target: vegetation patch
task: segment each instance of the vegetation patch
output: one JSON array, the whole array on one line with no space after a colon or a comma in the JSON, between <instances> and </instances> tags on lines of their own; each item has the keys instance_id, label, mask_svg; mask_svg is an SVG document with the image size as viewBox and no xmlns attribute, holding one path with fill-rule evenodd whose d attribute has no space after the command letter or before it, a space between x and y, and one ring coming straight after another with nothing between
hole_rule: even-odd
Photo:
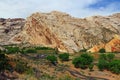
<instances>
[{"instance_id":1,"label":"vegetation patch","mask_svg":"<svg viewBox=\"0 0 120 80\"><path fill-rule=\"evenodd\" d=\"M68 61L69 59L69 53L62 53L64 54L59 54L59 58L63 61Z\"/></svg>"}]
</instances>

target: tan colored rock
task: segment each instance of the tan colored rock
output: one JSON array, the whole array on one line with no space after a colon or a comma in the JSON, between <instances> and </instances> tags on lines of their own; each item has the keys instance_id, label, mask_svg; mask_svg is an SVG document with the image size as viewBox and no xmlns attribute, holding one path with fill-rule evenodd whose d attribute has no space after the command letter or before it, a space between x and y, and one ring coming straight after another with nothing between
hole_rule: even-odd
<instances>
[{"instance_id":1,"label":"tan colored rock","mask_svg":"<svg viewBox=\"0 0 120 80\"><path fill-rule=\"evenodd\" d=\"M22 31L22 27L23 28L25 23L25 19L19 18L12 19L8 19L0 18L0 45L2 45L13 44L9 42L10 39L17 34ZM14 42L14 41L13 40L13 42Z\"/></svg>"},{"instance_id":2,"label":"tan colored rock","mask_svg":"<svg viewBox=\"0 0 120 80\"><path fill-rule=\"evenodd\" d=\"M120 37L117 35L115 35L114 38L107 43L103 44L97 45L88 50L88 52L100 52L98 51L103 48L107 51L105 52L120 52Z\"/></svg>"},{"instance_id":3,"label":"tan colored rock","mask_svg":"<svg viewBox=\"0 0 120 80\"><path fill-rule=\"evenodd\" d=\"M120 37L116 36L118 37L116 37L109 42L105 45L106 52L120 52Z\"/></svg>"},{"instance_id":4,"label":"tan colored rock","mask_svg":"<svg viewBox=\"0 0 120 80\"><path fill-rule=\"evenodd\" d=\"M104 16L94 16L82 19L72 17L68 14L56 11L52 11L54 12L46 13L38 13L38 12L33 14L25 20L23 19L17 18L19 19L0 19L0 43L1 45L10 44L15 44L28 43L32 45L39 45L46 46L59 49L59 51L66 52L77 52L84 48L87 49L94 47L93 51L98 51L99 48L103 47L103 44L105 44L109 42L109 41L113 39L113 37L115 34L120 35L120 13L115 14L110 16L102 17ZM109 47L110 46L107 46L107 50ZM101 46L96 46L99 45ZM8 31L9 30L11 31Z\"/></svg>"},{"instance_id":5,"label":"tan colored rock","mask_svg":"<svg viewBox=\"0 0 120 80\"><path fill-rule=\"evenodd\" d=\"M56 11L54 11L50 13L35 13L31 15L31 16L27 18L26 23L23 30L17 35L13 37L12 37L11 41L18 43L24 42L28 42L31 44L36 45L40 45L47 46L55 48L57 47L60 51L74 52L78 52L80 50L85 48L88 49L96 45L104 44L108 42L112 39L115 34L120 35L120 17L119 19L120 14L116 14L109 16L105 17L99 16L95 16L88 18L81 19L72 17L69 15L68 14ZM100 47L101 49L101 46Z\"/></svg>"}]
</instances>

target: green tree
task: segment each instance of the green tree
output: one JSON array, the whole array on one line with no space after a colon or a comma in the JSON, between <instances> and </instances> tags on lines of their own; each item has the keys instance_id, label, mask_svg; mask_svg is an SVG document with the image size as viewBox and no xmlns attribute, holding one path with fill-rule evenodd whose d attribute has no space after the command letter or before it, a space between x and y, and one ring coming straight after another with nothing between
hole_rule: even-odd
<instances>
[{"instance_id":1,"label":"green tree","mask_svg":"<svg viewBox=\"0 0 120 80\"><path fill-rule=\"evenodd\" d=\"M108 65L109 65L107 61L103 59L100 59L97 65L98 65L99 70L101 71L105 69L108 69Z\"/></svg>"},{"instance_id":2,"label":"green tree","mask_svg":"<svg viewBox=\"0 0 120 80\"><path fill-rule=\"evenodd\" d=\"M114 59L115 55L116 54L110 53L108 54L107 55L107 60L110 62Z\"/></svg>"},{"instance_id":3,"label":"green tree","mask_svg":"<svg viewBox=\"0 0 120 80\"><path fill-rule=\"evenodd\" d=\"M101 53L105 53L106 52L104 48L102 48L98 51Z\"/></svg>"},{"instance_id":4,"label":"green tree","mask_svg":"<svg viewBox=\"0 0 120 80\"><path fill-rule=\"evenodd\" d=\"M83 69L87 68L93 61L93 57L90 55L86 53L85 53L83 54L82 54L78 57L74 58L72 62L73 63L75 67L79 68L79 67Z\"/></svg>"},{"instance_id":5,"label":"green tree","mask_svg":"<svg viewBox=\"0 0 120 80\"><path fill-rule=\"evenodd\" d=\"M62 53L64 54L59 54L59 58L63 61L68 61L69 59L69 53Z\"/></svg>"},{"instance_id":6,"label":"green tree","mask_svg":"<svg viewBox=\"0 0 120 80\"><path fill-rule=\"evenodd\" d=\"M47 60L51 62L52 64L56 65L57 59L57 57L53 55L49 55L48 57L47 55Z\"/></svg>"},{"instance_id":7,"label":"green tree","mask_svg":"<svg viewBox=\"0 0 120 80\"><path fill-rule=\"evenodd\" d=\"M107 58L106 54L100 54L99 59L106 60L107 60Z\"/></svg>"},{"instance_id":8,"label":"green tree","mask_svg":"<svg viewBox=\"0 0 120 80\"><path fill-rule=\"evenodd\" d=\"M109 70L113 72L113 73L120 74L120 60L114 60L110 62L109 65Z\"/></svg>"}]
</instances>

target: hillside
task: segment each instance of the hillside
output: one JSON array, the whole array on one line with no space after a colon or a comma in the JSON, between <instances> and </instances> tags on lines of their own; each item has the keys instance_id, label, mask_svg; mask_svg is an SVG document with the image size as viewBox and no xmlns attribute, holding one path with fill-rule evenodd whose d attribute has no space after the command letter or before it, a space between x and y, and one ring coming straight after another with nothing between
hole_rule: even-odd
<instances>
[{"instance_id":1,"label":"hillside","mask_svg":"<svg viewBox=\"0 0 120 80\"><path fill-rule=\"evenodd\" d=\"M106 44L107 43L111 40L112 40L115 35L120 35L120 15L119 13L104 17L102 16L96 16L88 17L83 19L72 17L68 14L62 12L54 11L50 13L38 13L38 12L33 14L26 19L26 24L24 19L23 19L20 21L13 20L13 23L16 23L13 26L9 25L8 26L12 28L13 27L17 28L18 25L19 29L17 30L13 30L12 33L8 32L9 33L5 33L5 36L1 38L3 40L0 40L0 44L6 44L6 40L9 44L29 43L33 45L37 45L46 46L54 48L58 48L59 51L66 52L77 52L83 49L89 49L96 45ZM5 27L6 25L2 25L0 28ZM0 34L4 32L0 31ZM4 22L0 23L3 24L3 23ZM8 23L10 23L9 21ZM25 25L23 24L25 23ZM24 28L23 26L24 25ZM12 36L9 36L10 35Z\"/></svg>"}]
</instances>

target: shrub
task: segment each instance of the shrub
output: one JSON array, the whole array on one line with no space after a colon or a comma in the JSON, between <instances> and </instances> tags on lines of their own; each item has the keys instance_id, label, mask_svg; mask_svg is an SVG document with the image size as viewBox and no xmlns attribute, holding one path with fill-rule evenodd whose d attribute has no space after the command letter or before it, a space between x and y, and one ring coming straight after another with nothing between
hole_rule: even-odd
<instances>
[{"instance_id":1,"label":"shrub","mask_svg":"<svg viewBox=\"0 0 120 80\"><path fill-rule=\"evenodd\" d=\"M9 54L14 53L18 53L19 51L19 47L5 47L6 49L6 53Z\"/></svg>"},{"instance_id":2,"label":"shrub","mask_svg":"<svg viewBox=\"0 0 120 80\"><path fill-rule=\"evenodd\" d=\"M88 65L92 63L93 61L93 56L90 55L86 53L82 54L81 53L81 57L82 57L86 59L86 64Z\"/></svg>"},{"instance_id":3,"label":"shrub","mask_svg":"<svg viewBox=\"0 0 120 80\"><path fill-rule=\"evenodd\" d=\"M36 50L55 50L53 48L47 47L35 47Z\"/></svg>"},{"instance_id":4,"label":"shrub","mask_svg":"<svg viewBox=\"0 0 120 80\"><path fill-rule=\"evenodd\" d=\"M84 54L79 55L81 56L74 58L76 59L73 59L72 63L73 63L75 67L79 68L79 67L83 69L87 68L89 64L90 65L93 61L93 57L90 55L86 53Z\"/></svg>"},{"instance_id":5,"label":"shrub","mask_svg":"<svg viewBox=\"0 0 120 80\"><path fill-rule=\"evenodd\" d=\"M109 70L113 72L113 73L120 74L120 60L114 60L110 62L109 65Z\"/></svg>"},{"instance_id":6,"label":"shrub","mask_svg":"<svg viewBox=\"0 0 120 80\"><path fill-rule=\"evenodd\" d=\"M107 59L109 62L113 60L115 56L116 55L112 53L108 53L110 54L107 54Z\"/></svg>"},{"instance_id":7,"label":"shrub","mask_svg":"<svg viewBox=\"0 0 120 80\"><path fill-rule=\"evenodd\" d=\"M58 79L60 80L76 80L70 76L66 75L61 78Z\"/></svg>"},{"instance_id":8,"label":"shrub","mask_svg":"<svg viewBox=\"0 0 120 80\"><path fill-rule=\"evenodd\" d=\"M9 61L7 57L6 58L5 54L0 54L0 72L6 70L4 69L9 69L10 66L8 62Z\"/></svg>"},{"instance_id":9,"label":"shrub","mask_svg":"<svg viewBox=\"0 0 120 80\"><path fill-rule=\"evenodd\" d=\"M2 50L0 48L0 53L2 53Z\"/></svg>"},{"instance_id":10,"label":"shrub","mask_svg":"<svg viewBox=\"0 0 120 80\"><path fill-rule=\"evenodd\" d=\"M94 64L90 64L89 66L89 70L92 71L94 66Z\"/></svg>"},{"instance_id":11,"label":"shrub","mask_svg":"<svg viewBox=\"0 0 120 80\"><path fill-rule=\"evenodd\" d=\"M16 64L15 70L19 73L24 73L28 68L26 63L22 61L18 61Z\"/></svg>"},{"instance_id":12,"label":"shrub","mask_svg":"<svg viewBox=\"0 0 120 80\"><path fill-rule=\"evenodd\" d=\"M59 54L59 58L63 61L68 61L69 59L69 54L67 53L63 53L65 54Z\"/></svg>"},{"instance_id":13,"label":"shrub","mask_svg":"<svg viewBox=\"0 0 120 80\"><path fill-rule=\"evenodd\" d=\"M105 69L108 69L108 65L109 65L107 61L102 59L100 59L97 65L98 65L99 70L101 71Z\"/></svg>"},{"instance_id":14,"label":"shrub","mask_svg":"<svg viewBox=\"0 0 120 80\"><path fill-rule=\"evenodd\" d=\"M37 53L37 51L35 49L31 48L28 49L24 50L23 49L23 53Z\"/></svg>"},{"instance_id":15,"label":"shrub","mask_svg":"<svg viewBox=\"0 0 120 80\"><path fill-rule=\"evenodd\" d=\"M47 60L51 62L51 63L55 65L57 61L57 57L53 55L49 55L48 57L47 55Z\"/></svg>"},{"instance_id":16,"label":"shrub","mask_svg":"<svg viewBox=\"0 0 120 80\"><path fill-rule=\"evenodd\" d=\"M101 53L105 53L106 52L104 48L102 48L98 51Z\"/></svg>"},{"instance_id":17,"label":"shrub","mask_svg":"<svg viewBox=\"0 0 120 80\"><path fill-rule=\"evenodd\" d=\"M100 54L99 59L106 60L107 60L107 55L105 54Z\"/></svg>"}]
</instances>

